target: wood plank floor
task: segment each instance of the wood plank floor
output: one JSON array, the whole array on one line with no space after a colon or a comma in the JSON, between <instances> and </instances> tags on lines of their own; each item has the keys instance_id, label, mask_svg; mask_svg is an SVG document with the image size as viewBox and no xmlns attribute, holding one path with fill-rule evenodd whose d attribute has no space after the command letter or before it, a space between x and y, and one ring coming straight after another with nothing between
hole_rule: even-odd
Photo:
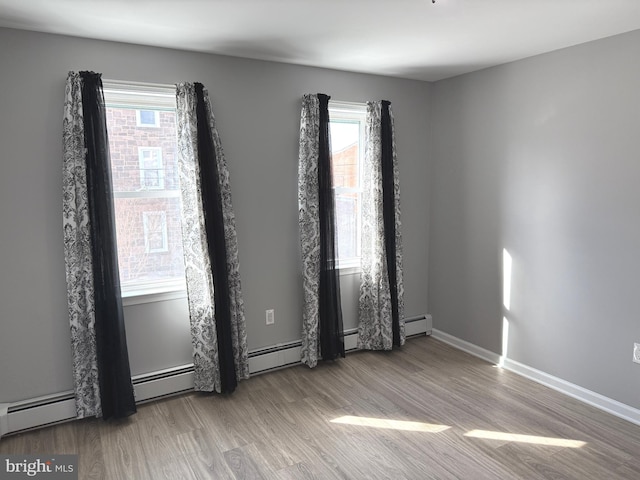
<instances>
[{"instance_id":1,"label":"wood plank floor","mask_svg":"<svg viewBox=\"0 0 640 480\"><path fill-rule=\"evenodd\" d=\"M631 424L457 350L430 337L409 339L403 349L391 352L357 352L340 361L311 370L301 366L261 375L242 383L232 396L191 393L142 405L135 417L110 424L94 419L76 421L0 439L0 454L78 453L80 479L393 479L640 479L640 426Z\"/></svg>"}]
</instances>

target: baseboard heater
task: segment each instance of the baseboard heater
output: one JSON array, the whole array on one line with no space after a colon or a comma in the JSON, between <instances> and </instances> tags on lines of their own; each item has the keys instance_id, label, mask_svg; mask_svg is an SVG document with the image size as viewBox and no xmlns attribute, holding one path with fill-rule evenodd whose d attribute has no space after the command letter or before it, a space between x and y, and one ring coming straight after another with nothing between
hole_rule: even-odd
<instances>
[{"instance_id":1,"label":"baseboard heater","mask_svg":"<svg viewBox=\"0 0 640 480\"><path fill-rule=\"evenodd\" d=\"M14 433L65 421L76 418L73 390L22 401L9 404L8 408L0 409L0 434ZM167 396L185 392L193 389L193 365L189 364L140 375L132 377L137 404ZM249 352L249 367L251 376L295 365L300 364L301 341L298 340L255 350ZM432 335L432 315L422 315L405 319L405 330L407 338L423 335ZM344 332L345 349L348 353L357 350L357 329L351 329Z\"/></svg>"}]
</instances>

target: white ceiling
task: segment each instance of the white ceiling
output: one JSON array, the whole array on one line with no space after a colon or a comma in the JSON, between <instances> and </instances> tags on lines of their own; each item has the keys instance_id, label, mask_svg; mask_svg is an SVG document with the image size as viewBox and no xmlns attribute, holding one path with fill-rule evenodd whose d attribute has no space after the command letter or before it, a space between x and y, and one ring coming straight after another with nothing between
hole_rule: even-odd
<instances>
[{"instance_id":1,"label":"white ceiling","mask_svg":"<svg viewBox=\"0 0 640 480\"><path fill-rule=\"evenodd\" d=\"M640 28L640 0L437 0L434 5L431 0L0 0L0 26L29 30L197 51L433 81Z\"/></svg>"}]
</instances>

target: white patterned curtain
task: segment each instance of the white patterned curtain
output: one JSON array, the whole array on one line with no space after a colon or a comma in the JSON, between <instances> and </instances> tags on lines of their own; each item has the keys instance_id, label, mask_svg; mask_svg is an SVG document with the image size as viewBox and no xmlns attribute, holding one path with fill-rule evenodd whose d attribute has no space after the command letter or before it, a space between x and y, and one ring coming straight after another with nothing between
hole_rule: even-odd
<instances>
[{"instance_id":1,"label":"white patterned curtain","mask_svg":"<svg viewBox=\"0 0 640 480\"><path fill-rule=\"evenodd\" d=\"M335 202L332 184L332 173L329 124L328 96L323 94L305 94L302 101L299 149L298 182L299 224L302 260L303 292L303 313L301 362L310 367L315 367L319 359L330 360L345 356L340 294L339 275L337 267L337 236L335 217Z\"/></svg>"},{"instance_id":2,"label":"white patterned curtain","mask_svg":"<svg viewBox=\"0 0 640 480\"><path fill-rule=\"evenodd\" d=\"M65 262L68 291L68 303L72 342L73 371L77 416L81 418L101 415L100 394L96 349L92 261L89 225L88 202L84 137L84 122L82 112L81 79L79 75L70 73L67 79L65 91L63 138L63 219Z\"/></svg>"},{"instance_id":3,"label":"white patterned curtain","mask_svg":"<svg viewBox=\"0 0 640 480\"><path fill-rule=\"evenodd\" d=\"M367 102L367 116L365 134L365 162L363 170L361 255L362 270L359 303L359 322L358 347L362 349L379 350L388 350L405 343L401 227L400 216L400 196L393 119L389 101Z\"/></svg>"},{"instance_id":4,"label":"white patterned curtain","mask_svg":"<svg viewBox=\"0 0 640 480\"><path fill-rule=\"evenodd\" d=\"M91 72L70 73L66 81L63 126L63 223L65 264L71 339L76 412L78 417L101 416L106 419L127 417L136 411L128 357L118 270L114 214L106 123L101 75Z\"/></svg>"},{"instance_id":5,"label":"white patterned curtain","mask_svg":"<svg viewBox=\"0 0 640 480\"><path fill-rule=\"evenodd\" d=\"M299 221L301 239L303 283L303 314L301 360L303 364L313 367L317 364L319 356L319 341L318 337L319 325L319 280L320 274L319 251L319 240L320 222L318 212L319 195L318 190L317 166L319 151L319 103L317 95L304 95L301 116L299 152L298 181Z\"/></svg>"},{"instance_id":6,"label":"white patterned curtain","mask_svg":"<svg viewBox=\"0 0 640 480\"><path fill-rule=\"evenodd\" d=\"M183 83L177 85L178 156L182 201L182 226L184 255L192 340L196 390L230 393L234 390L238 381L249 377L248 357L244 310L240 281L235 219L232 208L229 175L207 91L200 83Z\"/></svg>"}]
</instances>

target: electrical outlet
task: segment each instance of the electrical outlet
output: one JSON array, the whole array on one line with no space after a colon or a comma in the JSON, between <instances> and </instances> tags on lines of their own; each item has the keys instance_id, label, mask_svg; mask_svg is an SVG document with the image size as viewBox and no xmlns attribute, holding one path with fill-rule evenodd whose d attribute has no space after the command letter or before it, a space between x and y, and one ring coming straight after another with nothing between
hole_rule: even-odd
<instances>
[{"instance_id":1,"label":"electrical outlet","mask_svg":"<svg viewBox=\"0 0 640 480\"><path fill-rule=\"evenodd\" d=\"M638 363L640 364L640 343L634 343L633 358L633 362Z\"/></svg>"},{"instance_id":2,"label":"electrical outlet","mask_svg":"<svg viewBox=\"0 0 640 480\"><path fill-rule=\"evenodd\" d=\"M266 311L266 325L273 325L275 322L274 313L274 309L269 309L267 310Z\"/></svg>"}]
</instances>

